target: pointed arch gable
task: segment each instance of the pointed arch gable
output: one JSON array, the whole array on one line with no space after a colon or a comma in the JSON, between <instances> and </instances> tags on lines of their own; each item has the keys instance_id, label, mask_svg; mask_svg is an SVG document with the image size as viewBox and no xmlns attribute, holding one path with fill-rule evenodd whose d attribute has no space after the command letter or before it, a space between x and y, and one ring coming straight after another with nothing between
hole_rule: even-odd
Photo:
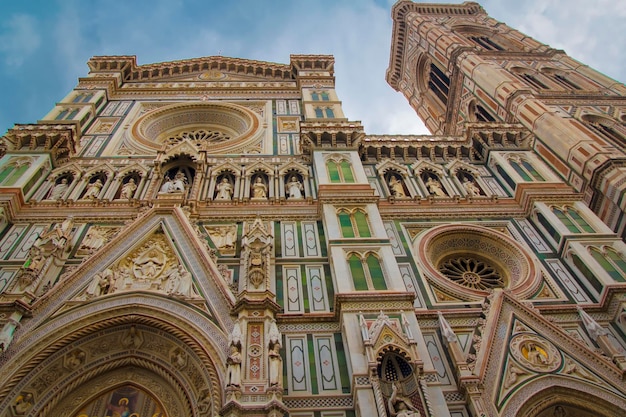
<instances>
[{"instance_id":1,"label":"pointed arch gable","mask_svg":"<svg viewBox=\"0 0 626 417\"><path fill-rule=\"evenodd\" d=\"M488 403L501 408L493 412L499 415L527 415L515 413L521 408L520 402L539 392L552 384L558 385L564 380L563 387L576 385L582 388L587 386L599 393L605 392L600 398L608 396L614 398L618 396L626 397L626 390L621 379L621 370L579 341L573 340L567 332L518 300L507 292L496 290L491 297L484 328L480 336L482 341L474 363L474 372L485 387L485 392L494 397ZM525 372L534 376L534 381L544 381L534 385L521 382L519 390L514 396L509 392L500 392L501 382L507 368L507 360L515 356L515 349L519 344L513 343L514 339L523 340L525 339L540 341L551 349L557 360L548 363L543 371L540 366L534 371L526 365ZM570 359L575 362L584 364L596 382L592 383L567 372L563 365ZM517 396L527 386L533 386L530 394ZM499 334L503 328L507 330L505 335ZM505 409L516 410L503 414ZM511 401L517 397L517 406Z\"/></svg>"},{"instance_id":2,"label":"pointed arch gable","mask_svg":"<svg viewBox=\"0 0 626 417\"><path fill-rule=\"evenodd\" d=\"M309 174L308 168L304 165L295 161L289 161L289 162L279 167L279 175L285 175L292 171L298 171L304 178L308 178Z\"/></svg>"},{"instance_id":3,"label":"pointed arch gable","mask_svg":"<svg viewBox=\"0 0 626 417\"><path fill-rule=\"evenodd\" d=\"M390 170L395 170L400 173L404 176L408 176L410 175L409 171L407 167L396 162L391 160L387 159L376 165L375 167L377 171L380 175L384 175Z\"/></svg>"},{"instance_id":4,"label":"pointed arch gable","mask_svg":"<svg viewBox=\"0 0 626 417\"><path fill-rule=\"evenodd\" d=\"M36 301L32 306L34 319L20 327L19 334L24 334L31 330L60 310L89 285L95 274L107 268L143 241L147 235L152 233L160 227L169 235L179 260L184 264L195 279L194 283L204 299L207 309L220 328L232 328L232 321L230 317L230 310L235 300L231 291L221 276L205 245L201 242L194 229L180 207L169 210L151 210L141 217L101 248L75 270L65 277L43 297ZM11 347L7 352L11 352Z\"/></svg>"}]
</instances>

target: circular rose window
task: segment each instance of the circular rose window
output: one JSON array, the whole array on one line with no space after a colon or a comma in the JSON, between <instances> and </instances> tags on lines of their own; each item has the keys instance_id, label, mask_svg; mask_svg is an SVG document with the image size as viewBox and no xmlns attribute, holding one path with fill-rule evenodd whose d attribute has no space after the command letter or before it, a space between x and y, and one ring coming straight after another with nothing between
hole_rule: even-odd
<instances>
[{"instance_id":1,"label":"circular rose window","mask_svg":"<svg viewBox=\"0 0 626 417\"><path fill-rule=\"evenodd\" d=\"M452 295L463 298L469 295L483 297L496 288L508 289L522 297L529 297L536 291L541 283L540 271L532 257L516 242L506 235L482 226L460 224L437 226L420 234L415 244L418 262L424 275L436 286Z\"/></svg>"},{"instance_id":2,"label":"circular rose window","mask_svg":"<svg viewBox=\"0 0 626 417\"><path fill-rule=\"evenodd\" d=\"M162 148L164 144L173 145L185 140L189 141L199 149L210 150L212 154L229 153L237 153L259 140L261 134L259 117L252 111L245 107L230 103L205 103L189 103L168 105L149 112L142 116L134 123L132 130L134 138L144 145L156 149Z\"/></svg>"}]
</instances>

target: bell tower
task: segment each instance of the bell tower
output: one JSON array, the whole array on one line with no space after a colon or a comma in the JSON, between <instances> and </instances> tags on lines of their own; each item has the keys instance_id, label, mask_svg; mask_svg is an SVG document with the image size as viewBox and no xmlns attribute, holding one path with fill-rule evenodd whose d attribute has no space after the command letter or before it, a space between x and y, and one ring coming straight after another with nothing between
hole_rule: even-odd
<instances>
[{"instance_id":1,"label":"bell tower","mask_svg":"<svg viewBox=\"0 0 626 417\"><path fill-rule=\"evenodd\" d=\"M400 1L392 9L394 23L390 62L386 77L389 84L398 91L402 92L433 134L440 135L463 135L473 124L514 125L527 129L533 136L532 150L557 172L576 191L584 194L586 202L605 223L624 238L626 234L626 154L624 150L626 143L626 86L571 58L564 51L551 48L490 17L478 3L466 2L460 5L429 4Z\"/></svg>"}]
</instances>

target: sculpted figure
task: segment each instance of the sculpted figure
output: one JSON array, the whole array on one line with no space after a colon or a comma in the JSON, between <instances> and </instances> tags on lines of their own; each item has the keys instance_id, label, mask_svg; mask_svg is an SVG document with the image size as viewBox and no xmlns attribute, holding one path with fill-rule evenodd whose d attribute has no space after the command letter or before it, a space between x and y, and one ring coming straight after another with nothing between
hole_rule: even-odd
<instances>
[{"instance_id":1,"label":"sculpted figure","mask_svg":"<svg viewBox=\"0 0 626 417\"><path fill-rule=\"evenodd\" d=\"M170 177L166 176L163 184L160 189L160 193L169 193L172 186L172 181Z\"/></svg>"},{"instance_id":2,"label":"sculpted figure","mask_svg":"<svg viewBox=\"0 0 626 417\"><path fill-rule=\"evenodd\" d=\"M233 191L233 186L230 182L227 177L223 177L221 181L217 186L217 191L216 200L226 200L230 201L232 199Z\"/></svg>"},{"instance_id":3,"label":"sculpted figure","mask_svg":"<svg viewBox=\"0 0 626 417\"><path fill-rule=\"evenodd\" d=\"M26 393L26 394L18 396L15 403L14 408L16 414L21 415L25 414L30 410L34 403L33 395L30 393Z\"/></svg>"},{"instance_id":4,"label":"sculpted figure","mask_svg":"<svg viewBox=\"0 0 626 417\"><path fill-rule=\"evenodd\" d=\"M267 197L267 187L262 178L258 176L252 186L252 198L255 199L266 199Z\"/></svg>"},{"instance_id":5,"label":"sculpted figure","mask_svg":"<svg viewBox=\"0 0 626 417\"><path fill-rule=\"evenodd\" d=\"M113 292L114 286L114 275L113 271L109 267L103 271L100 272L95 275L92 282L87 290L87 297L92 298L107 294L110 292Z\"/></svg>"},{"instance_id":6,"label":"sculpted figure","mask_svg":"<svg viewBox=\"0 0 626 417\"><path fill-rule=\"evenodd\" d=\"M66 178L62 178L60 182L56 184L55 185L51 190L47 198L49 200L60 200L68 189L69 188L68 179Z\"/></svg>"},{"instance_id":7,"label":"sculpted figure","mask_svg":"<svg viewBox=\"0 0 626 417\"><path fill-rule=\"evenodd\" d=\"M436 179L432 177L429 177L426 183L426 185L428 189L432 196L433 195L443 197L447 196L447 195L443 189L440 182Z\"/></svg>"},{"instance_id":8,"label":"sculpted figure","mask_svg":"<svg viewBox=\"0 0 626 417\"><path fill-rule=\"evenodd\" d=\"M299 199L303 198L303 197L302 190L303 192L303 187L302 183L298 180L296 176L292 176L290 180L287 184L287 192L289 199Z\"/></svg>"},{"instance_id":9,"label":"sculpted figure","mask_svg":"<svg viewBox=\"0 0 626 417\"><path fill-rule=\"evenodd\" d=\"M462 184L468 196L476 196L481 195L481 191L479 187L472 181L467 177L464 177L463 182Z\"/></svg>"},{"instance_id":10,"label":"sculpted figure","mask_svg":"<svg viewBox=\"0 0 626 417\"><path fill-rule=\"evenodd\" d=\"M89 184L87 188L87 190L84 196L83 195L83 199L97 199L103 186L103 184L99 178L94 181L94 182Z\"/></svg>"},{"instance_id":11,"label":"sculpted figure","mask_svg":"<svg viewBox=\"0 0 626 417\"><path fill-rule=\"evenodd\" d=\"M134 179L130 178L127 183L122 186L122 189L120 195L120 199L127 199L129 200L133 198L135 190L137 189L137 186Z\"/></svg>"},{"instance_id":12,"label":"sculpted figure","mask_svg":"<svg viewBox=\"0 0 626 417\"><path fill-rule=\"evenodd\" d=\"M392 394L388 401L389 410L392 417L420 417L421 415L418 409L414 407L410 399L398 393L398 388L397 383L393 383L392 388Z\"/></svg>"},{"instance_id":13,"label":"sculpted figure","mask_svg":"<svg viewBox=\"0 0 626 417\"><path fill-rule=\"evenodd\" d=\"M392 193L395 197L400 198L406 197L406 196L403 185L401 180L400 180L394 175L393 174L390 178L389 182L389 186Z\"/></svg>"},{"instance_id":14,"label":"sculpted figure","mask_svg":"<svg viewBox=\"0 0 626 417\"><path fill-rule=\"evenodd\" d=\"M173 181L172 181L169 192L181 192L185 191L187 183L187 179L185 175L182 171L179 170L176 174Z\"/></svg>"},{"instance_id":15,"label":"sculpted figure","mask_svg":"<svg viewBox=\"0 0 626 417\"><path fill-rule=\"evenodd\" d=\"M282 359L280 355L281 343L281 336L276 325L275 321L273 321L270 326L268 347L269 377L270 386L282 386Z\"/></svg>"},{"instance_id":16,"label":"sculpted figure","mask_svg":"<svg viewBox=\"0 0 626 417\"><path fill-rule=\"evenodd\" d=\"M168 294L177 296L190 297L193 295L192 275L186 270L182 264L180 264L172 270L169 274L168 289Z\"/></svg>"}]
</instances>

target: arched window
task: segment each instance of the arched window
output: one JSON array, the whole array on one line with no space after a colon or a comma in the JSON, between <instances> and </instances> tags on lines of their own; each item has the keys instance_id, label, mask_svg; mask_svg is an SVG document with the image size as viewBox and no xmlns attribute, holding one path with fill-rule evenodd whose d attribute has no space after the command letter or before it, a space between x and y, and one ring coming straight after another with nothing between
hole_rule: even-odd
<instances>
[{"instance_id":1,"label":"arched window","mask_svg":"<svg viewBox=\"0 0 626 417\"><path fill-rule=\"evenodd\" d=\"M316 92L312 92L311 95L312 100L314 101L318 101L320 98L319 99L319 94Z\"/></svg>"},{"instance_id":2,"label":"arched window","mask_svg":"<svg viewBox=\"0 0 626 417\"><path fill-rule=\"evenodd\" d=\"M486 36L468 36L467 38L475 44L485 50L492 51L501 51L505 49Z\"/></svg>"},{"instance_id":3,"label":"arched window","mask_svg":"<svg viewBox=\"0 0 626 417\"><path fill-rule=\"evenodd\" d=\"M337 161L330 159L326 162L329 178L331 183L339 183L343 182L348 183L354 183L354 177L351 166L350 162L346 160Z\"/></svg>"},{"instance_id":4,"label":"arched window","mask_svg":"<svg viewBox=\"0 0 626 417\"><path fill-rule=\"evenodd\" d=\"M315 107L315 112L316 118L324 118L324 116L323 109L319 107Z\"/></svg>"},{"instance_id":5,"label":"arched window","mask_svg":"<svg viewBox=\"0 0 626 417\"><path fill-rule=\"evenodd\" d=\"M94 94L95 93L80 93L76 95L72 101L74 103L84 103L89 101L93 98Z\"/></svg>"},{"instance_id":6,"label":"arched window","mask_svg":"<svg viewBox=\"0 0 626 417\"><path fill-rule=\"evenodd\" d=\"M626 274L626 262L619 253L612 248L608 247L603 248L604 250L594 247L590 247L589 250L594 259L611 277L617 281L624 282Z\"/></svg>"},{"instance_id":7,"label":"arched window","mask_svg":"<svg viewBox=\"0 0 626 417\"><path fill-rule=\"evenodd\" d=\"M328 107L325 109L326 117L329 118L335 118L334 112L332 108Z\"/></svg>"},{"instance_id":8,"label":"arched window","mask_svg":"<svg viewBox=\"0 0 626 417\"><path fill-rule=\"evenodd\" d=\"M371 234L366 214L360 209L356 209L349 211L346 209L341 209L338 213L338 218L342 233L343 238L366 237L371 237Z\"/></svg>"},{"instance_id":9,"label":"arched window","mask_svg":"<svg viewBox=\"0 0 626 417\"><path fill-rule=\"evenodd\" d=\"M579 213L574 209L570 207L566 206L561 208L552 207L552 211L567 228L570 232L577 233L594 233L595 231Z\"/></svg>"},{"instance_id":10,"label":"arched window","mask_svg":"<svg viewBox=\"0 0 626 417\"><path fill-rule=\"evenodd\" d=\"M520 158L519 160L509 159L510 164L517 173L521 176L524 181L545 181L545 180L534 167L534 166L527 161Z\"/></svg>"},{"instance_id":11,"label":"arched window","mask_svg":"<svg viewBox=\"0 0 626 417\"><path fill-rule=\"evenodd\" d=\"M613 144L621 146L626 146L626 136L620 132L620 128L616 122L611 119L592 115L585 115L582 119L586 126L587 126L593 131Z\"/></svg>"},{"instance_id":12,"label":"arched window","mask_svg":"<svg viewBox=\"0 0 626 417\"><path fill-rule=\"evenodd\" d=\"M376 290L386 290L387 288L381 264L377 256L371 253L369 253L364 256L353 252L348 258L348 262L354 284L355 290L359 291Z\"/></svg>"},{"instance_id":13,"label":"arched window","mask_svg":"<svg viewBox=\"0 0 626 417\"><path fill-rule=\"evenodd\" d=\"M0 172L0 183L3 183L6 178L15 170L16 166L12 163L5 165Z\"/></svg>"},{"instance_id":14,"label":"arched window","mask_svg":"<svg viewBox=\"0 0 626 417\"><path fill-rule=\"evenodd\" d=\"M520 75L522 79L532 86L538 89L549 89L549 87L538 79L535 75L527 73L522 73Z\"/></svg>"},{"instance_id":15,"label":"arched window","mask_svg":"<svg viewBox=\"0 0 626 417\"><path fill-rule=\"evenodd\" d=\"M429 80L428 85L431 90L438 98L444 106L448 103L447 102L449 92L450 80L446 74L434 64L431 62L430 67Z\"/></svg>"},{"instance_id":16,"label":"arched window","mask_svg":"<svg viewBox=\"0 0 626 417\"><path fill-rule=\"evenodd\" d=\"M324 91L323 90L320 94L322 101L329 101L329 96L328 92Z\"/></svg>"},{"instance_id":17,"label":"arched window","mask_svg":"<svg viewBox=\"0 0 626 417\"><path fill-rule=\"evenodd\" d=\"M480 122L495 122L496 120L483 106L479 104L473 99L468 106L469 117L471 121Z\"/></svg>"}]
</instances>

